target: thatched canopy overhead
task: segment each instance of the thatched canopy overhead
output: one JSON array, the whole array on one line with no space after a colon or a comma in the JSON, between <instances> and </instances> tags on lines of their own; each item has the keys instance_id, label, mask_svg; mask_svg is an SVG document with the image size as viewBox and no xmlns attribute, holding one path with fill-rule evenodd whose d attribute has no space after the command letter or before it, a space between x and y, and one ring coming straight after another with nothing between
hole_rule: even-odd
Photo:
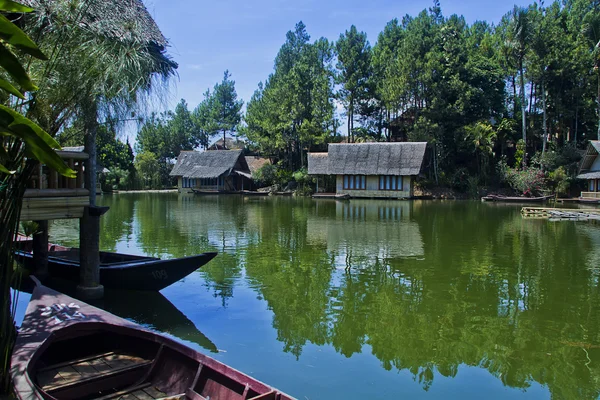
<instances>
[{"instance_id":1,"label":"thatched canopy overhead","mask_svg":"<svg viewBox=\"0 0 600 400\"><path fill-rule=\"evenodd\" d=\"M179 156L176 163L171 172L170 176L189 178L216 178L222 176L231 174L238 165L240 171L249 172L241 150L221 150L219 151L206 151L202 152L192 151L182 151Z\"/></svg>"},{"instance_id":2,"label":"thatched canopy overhead","mask_svg":"<svg viewBox=\"0 0 600 400\"><path fill-rule=\"evenodd\" d=\"M403 176L419 174L425 153L426 142L403 142L401 143L376 143L342 144L329 144L327 156L322 153L309 153L309 174L319 174L342 175L348 174L363 175L392 175Z\"/></svg>"},{"instance_id":3,"label":"thatched canopy overhead","mask_svg":"<svg viewBox=\"0 0 600 400\"><path fill-rule=\"evenodd\" d=\"M20 0L19 2L33 8L39 13L43 13L50 17L59 14L59 7L68 7L72 8L81 7L81 27L96 33L121 40L148 44L152 43L163 48L167 47L168 43L141 0L90 0L80 1L74 0L70 1L58 0Z\"/></svg>"},{"instance_id":4,"label":"thatched canopy overhead","mask_svg":"<svg viewBox=\"0 0 600 400\"><path fill-rule=\"evenodd\" d=\"M600 152L600 141L590 141L587 149L581 161L580 166L580 175L577 176L577 178L582 179L597 179L600 174L600 171L590 171ZM598 174L594 175L589 174L595 172L599 172Z\"/></svg>"},{"instance_id":5,"label":"thatched canopy overhead","mask_svg":"<svg viewBox=\"0 0 600 400\"><path fill-rule=\"evenodd\" d=\"M267 158L256 156L245 156L245 160L249 168L250 173L253 174L265 165L271 164L270 160Z\"/></svg>"}]
</instances>

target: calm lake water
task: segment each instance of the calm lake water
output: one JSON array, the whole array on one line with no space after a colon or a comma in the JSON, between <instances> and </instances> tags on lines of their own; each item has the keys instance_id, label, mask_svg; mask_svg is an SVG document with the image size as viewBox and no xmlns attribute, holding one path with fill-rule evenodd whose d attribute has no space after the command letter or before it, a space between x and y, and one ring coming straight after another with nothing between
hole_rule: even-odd
<instances>
[{"instance_id":1,"label":"calm lake water","mask_svg":"<svg viewBox=\"0 0 600 400\"><path fill-rule=\"evenodd\" d=\"M111 207L102 220L101 249L170 258L217 250L220 255L203 268L158 294L111 293L100 305L112 312L178 338L189 345L301 399L479 398L494 399L518 398L595 399L600 394L600 224L522 219L519 206L468 202L350 200L345 201L286 198L246 198L235 196L201 196L170 194L123 194L102 197L100 203ZM57 221L51 227L51 241L67 245L78 244L78 225L73 221Z\"/></svg>"}]
</instances>

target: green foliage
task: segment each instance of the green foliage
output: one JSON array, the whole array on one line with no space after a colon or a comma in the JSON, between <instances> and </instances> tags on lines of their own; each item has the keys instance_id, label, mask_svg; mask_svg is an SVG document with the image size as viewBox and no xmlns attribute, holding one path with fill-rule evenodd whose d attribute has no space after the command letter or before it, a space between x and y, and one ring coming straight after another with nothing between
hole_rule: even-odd
<instances>
[{"instance_id":1,"label":"green foliage","mask_svg":"<svg viewBox=\"0 0 600 400\"><path fill-rule=\"evenodd\" d=\"M333 89L332 46L326 39L322 38L312 43L303 23L299 21L294 31L287 32L286 41L280 49L275 61L275 69L264 85L260 85L248 104L245 120L246 126L243 133L260 151L284 162L287 169L292 171L306 165L306 152L314 146L326 143L332 136L335 126L334 122Z\"/></svg>"},{"instance_id":2,"label":"green foliage","mask_svg":"<svg viewBox=\"0 0 600 400\"><path fill-rule=\"evenodd\" d=\"M153 153L149 151L144 151L136 155L135 162L135 167L139 174L145 188L149 188L156 189L161 188L161 172L160 174L161 166L158 157Z\"/></svg>"},{"instance_id":3,"label":"green foliage","mask_svg":"<svg viewBox=\"0 0 600 400\"><path fill-rule=\"evenodd\" d=\"M27 237L31 237L39 231L39 225L37 222L33 221L23 221L22 223L21 221L21 226L23 234Z\"/></svg>"},{"instance_id":4,"label":"green foliage","mask_svg":"<svg viewBox=\"0 0 600 400\"><path fill-rule=\"evenodd\" d=\"M526 147L524 139L520 139L517 143L516 147L515 160L515 167L517 168L522 165L525 158Z\"/></svg>"},{"instance_id":5,"label":"green foliage","mask_svg":"<svg viewBox=\"0 0 600 400\"><path fill-rule=\"evenodd\" d=\"M530 166L522 169L518 167L514 168L509 167L503 159L499 164L498 168L500 175L509 186L519 194L529 197L541 195L547 186L545 174L543 170L539 168Z\"/></svg>"},{"instance_id":6,"label":"green foliage","mask_svg":"<svg viewBox=\"0 0 600 400\"><path fill-rule=\"evenodd\" d=\"M212 100L208 104L210 104L208 126L214 126L216 130L222 132L224 144L226 140L226 133L229 132L232 134L237 130L237 127L241 120L241 109L243 105L243 100L237 100L237 94L235 90L235 82L230 80L231 74L226 69L222 82L215 84L212 95Z\"/></svg>"},{"instance_id":7,"label":"green foliage","mask_svg":"<svg viewBox=\"0 0 600 400\"><path fill-rule=\"evenodd\" d=\"M549 185L557 195L567 195L570 187L571 181L565 170L564 166L561 166L548 174L548 181Z\"/></svg>"},{"instance_id":8,"label":"green foliage","mask_svg":"<svg viewBox=\"0 0 600 400\"><path fill-rule=\"evenodd\" d=\"M337 94L338 99L345 105L348 121L348 130L350 142L354 142L354 118L355 110L360 107L361 103L369 102L369 85L372 71L371 62L371 48L367 38L366 33L357 31L356 27L352 25L350 30L341 35L335 45L338 61L336 66L339 72L336 77L336 82L341 85Z\"/></svg>"},{"instance_id":9,"label":"green foliage","mask_svg":"<svg viewBox=\"0 0 600 400\"><path fill-rule=\"evenodd\" d=\"M266 186L270 186L276 183L277 179L277 166L270 164L265 164L259 169L253 173L252 177L256 184L262 187Z\"/></svg>"}]
</instances>

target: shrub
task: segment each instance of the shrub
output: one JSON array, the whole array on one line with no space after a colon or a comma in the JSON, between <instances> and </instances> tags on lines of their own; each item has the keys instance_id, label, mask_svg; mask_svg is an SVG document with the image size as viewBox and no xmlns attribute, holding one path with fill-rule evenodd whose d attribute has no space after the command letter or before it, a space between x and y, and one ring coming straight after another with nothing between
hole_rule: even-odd
<instances>
[{"instance_id":1,"label":"shrub","mask_svg":"<svg viewBox=\"0 0 600 400\"><path fill-rule=\"evenodd\" d=\"M271 164L267 164L254 172L253 177L254 181L256 182L258 186L270 186L276 183L277 177L277 167Z\"/></svg>"},{"instance_id":2,"label":"shrub","mask_svg":"<svg viewBox=\"0 0 600 400\"><path fill-rule=\"evenodd\" d=\"M515 168L510 168L503 159L499 164L498 171L503 180L515 191L525 196L535 196L540 194L546 187L546 179L543 170L539 168L530 166L523 169Z\"/></svg>"}]
</instances>

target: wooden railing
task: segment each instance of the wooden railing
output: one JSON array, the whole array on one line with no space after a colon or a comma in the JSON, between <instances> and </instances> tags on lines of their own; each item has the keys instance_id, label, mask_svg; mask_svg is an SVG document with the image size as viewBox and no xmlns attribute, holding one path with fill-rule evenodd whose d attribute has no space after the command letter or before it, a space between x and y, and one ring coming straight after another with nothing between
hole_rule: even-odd
<instances>
[{"instance_id":1,"label":"wooden railing","mask_svg":"<svg viewBox=\"0 0 600 400\"><path fill-rule=\"evenodd\" d=\"M600 192L581 192L581 193L580 197L585 198L589 198L600 199Z\"/></svg>"},{"instance_id":2,"label":"wooden railing","mask_svg":"<svg viewBox=\"0 0 600 400\"><path fill-rule=\"evenodd\" d=\"M80 196L87 195L88 191L83 189L84 185L84 172L83 168L84 160L89 158L87 153L79 152L58 151L57 152L69 167L77 172L76 178L68 178L61 175L54 170L42 164L40 164L28 184L25 197L49 197Z\"/></svg>"},{"instance_id":3,"label":"wooden railing","mask_svg":"<svg viewBox=\"0 0 600 400\"><path fill-rule=\"evenodd\" d=\"M46 220L72 218L79 218L83 216L84 207L89 205L89 191L84 188L84 171L83 167L84 161L89 158L86 153L80 152L59 151L57 152L70 168L77 172L77 176L73 178L66 178L47 166L40 164L29 182L24 195L21 214L21 220Z\"/></svg>"}]
</instances>

